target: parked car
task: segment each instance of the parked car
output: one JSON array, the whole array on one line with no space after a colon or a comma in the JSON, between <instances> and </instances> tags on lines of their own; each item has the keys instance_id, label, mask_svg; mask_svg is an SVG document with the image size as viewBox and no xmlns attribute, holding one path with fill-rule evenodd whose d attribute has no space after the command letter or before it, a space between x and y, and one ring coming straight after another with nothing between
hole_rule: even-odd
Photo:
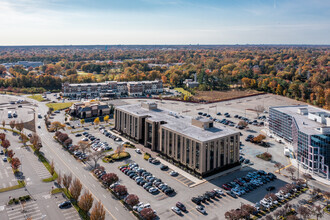
<instances>
[{"instance_id":1,"label":"parked car","mask_svg":"<svg viewBox=\"0 0 330 220\"><path fill-rule=\"evenodd\" d=\"M177 176L179 174L177 172L173 171L172 170L169 174L172 176Z\"/></svg>"},{"instance_id":2,"label":"parked car","mask_svg":"<svg viewBox=\"0 0 330 220\"><path fill-rule=\"evenodd\" d=\"M200 212L205 215L206 213L206 212L203 206L198 205L197 207L196 205L196 210Z\"/></svg>"},{"instance_id":3,"label":"parked car","mask_svg":"<svg viewBox=\"0 0 330 220\"><path fill-rule=\"evenodd\" d=\"M185 205L180 202L177 202L176 205L176 207L180 209L181 211L186 212L186 207L184 206Z\"/></svg>"},{"instance_id":4,"label":"parked car","mask_svg":"<svg viewBox=\"0 0 330 220\"><path fill-rule=\"evenodd\" d=\"M141 154L141 150L137 148L135 150L136 153Z\"/></svg>"},{"instance_id":5,"label":"parked car","mask_svg":"<svg viewBox=\"0 0 330 220\"><path fill-rule=\"evenodd\" d=\"M68 208L70 208L72 205L70 201L66 201L61 203L57 206L61 209Z\"/></svg>"},{"instance_id":6,"label":"parked car","mask_svg":"<svg viewBox=\"0 0 330 220\"><path fill-rule=\"evenodd\" d=\"M170 209L178 215L182 215L181 210L177 207L173 207Z\"/></svg>"}]
</instances>

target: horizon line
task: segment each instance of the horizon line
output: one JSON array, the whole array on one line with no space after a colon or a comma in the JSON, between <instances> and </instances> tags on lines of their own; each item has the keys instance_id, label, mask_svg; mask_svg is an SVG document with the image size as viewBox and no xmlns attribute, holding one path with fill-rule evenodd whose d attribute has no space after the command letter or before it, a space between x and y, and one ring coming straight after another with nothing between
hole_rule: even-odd
<instances>
[{"instance_id":1,"label":"horizon line","mask_svg":"<svg viewBox=\"0 0 330 220\"><path fill-rule=\"evenodd\" d=\"M0 45L0 47L36 47L40 46L40 47L44 46L44 47L48 46L55 47L63 46L68 47L73 46L71 47L78 46L330 46L330 44L275 44L277 43L271 44L253 44L247 43L245 44L42 44L38 45L40 44L12 45Z\"/></svg>"}]
</instances>

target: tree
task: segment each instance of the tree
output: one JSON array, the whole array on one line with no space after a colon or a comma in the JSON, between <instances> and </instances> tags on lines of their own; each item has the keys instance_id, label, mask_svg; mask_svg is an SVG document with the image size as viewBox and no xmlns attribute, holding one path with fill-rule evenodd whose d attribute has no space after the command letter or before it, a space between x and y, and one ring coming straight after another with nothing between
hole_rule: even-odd
<instances>
[{"instance_id":1,"label":"tree","mask_svg":"<svg viewBox=\"0 0 330 220\"><path fill-rule=\"evenodd\" d=\"M147 220L151 220L155 218L156 216L156 215L152 209L150 208L145 208L143 209L142 209L140 213L143 218Z\"/></svg>"},{"instance_id":2,"label":"tree","mask_svg":"<svg viewBox=\"0 0 330 220\"><path fill-rule=\"evenodd\" d=\"M34 148L37 153L39 152L42 146L41 140L37 133L34 132L31 137L30 140L30 141L32 144Z\"/></svg>"},{"instance_id":3,"label":"tree","mask_svg":"<svg viewBox=\"0 0 330 220\"><path fill-rule=\"evenodd\" d=\"M116 151L114 153L118 155L118 157L119 157L121 153L125 152L125 148L124 145L120 144L122 145L118 145Z\"/></svg>"},{"instance_id":4,"label":"tree","mask_svg":"<svg viewBox=\"0 0 330 220\"><path fill-rule=\"evenodd\" d=\"M4 139L6 140L3 140L1 144L3 148L5 148L6 151L10 146L11 145L9 141L10 140Z\"/></svg>"},{"instance_id":5,"label":"tree","mask_svg":"<svg viewBox=\"0 0 330 220\"><path fill-rule=\"evenodd\" d=\"M54 110L54 108L50 107L49 108L47 112L48 115L52 114L52 113Z\"/></svg>"},{"instance_id":6,"label":"tree","mask_svg":"<svg viewBox=\"0 0 330 220\"><path fill-rule=\"evenodd\" d=\"M85 122L85 120L83 119L81 119L80 122L83 126Z\"/></svg>"},{"instance_id":7,"label":"tree","mask_svg":"<svg viewBox=\"0 0 330 220\"><path fill-rule=\"evenodd\" d=\"M24 128L24 124L22 120L21 121L16 123L15 126L18 131L20 131L21 134L22 132L22 131Z\"/></svg>"},{"instance_id":8,"label":"tree","mask_svg":"<svg viewBox=\"0 0 330 220\"><path fill-rule=\"evenodd\" d=\"M109 186L114 183L118 181L119 180L118 176L114 173L107 173L102 176L102 180L105 185Z\"/></svg>"},{"instance_id":9,"label":"tree","mask_svg":"<svg viewBox=\"0 0 330 220\"><path fill-rule=\"evenodd\" d=\"M305 172L302 176L305 181L306 181L306 185L308 185L308 181L312 179L312 176L310 174L306 173Z\"/></svg>"},{"instance_id":10,"label":"tree","mask_svg":"<svg viewBox=\"0 0 330 220\"><path fill-rule=\"evenodd\" d=\"M25 147L27 140L28 142L28 138L25 134L21 133L21 136L22 142L24 145Z\"/></svg>"},{"instance_id":11,"label":"tree","mask_svg":"<svg viewBox=\"0 0 330 220\"><path fill-rule=\"evenodd\" d=\"M54 163L52 159L52 161L50 165L50 170L49 171L52 176L54 175L55 171Z\"/></svg>"},{"instance_id":12,"label":"tree","mask_svg":"<svg viewBox=\"0 0 330 220\"><path fill-rule=\"evenodd\" d=\"M11 163L11 165L14 170L18 170L19 166L20 168L21 163L19 159L20 158L12 158Z\"/></svg>"},{"instance_id":13,"label":"tree","mask_svg":"<svg viewBox=\"0 0 330 220\"><path fill-rule=\"evenodd\" d=\"M98 167L97 166L97 162L100 161L98 160L105 156L105 154L104 150L100 150L102 151L96 151L94 152L88 157L89 159L94 161L94 168Z\"/></svg>"},{"instance_id":14,"label":"tree","mask_svg":"<svg viewBox=\"0 0 330 220\"><path fill-rule=\"evenodd\" d=\"M249 126L247 125L249 124L245 121L243 120L241 120L238 122L238 126L245 127Z\"/></svg>"},{"instance_id":15,"label":"tree","mask_svg":"<svg viewBox=\"0 0 330 220\"><path fill-rule=\"evenodd\" d=\"M79 179L75 178L72 183L70 188L70 192L72 196L73 199L77 201L80 195L82 189L82 185Z\"/></svg>"},{"instance_id":16,"label":"tree","mask_svg":"<svg viewBox=\"0 0 330 220\"><path fill-rule=\"evenodd\" d=\"M69 189L72 179L72 174L68 175L64 174L63 177L62 181L64 186L66 189L67 191Z\"/></svg>"},{"instance_id":17,"label":"tree","mask_svg":"<svg viewBox=\"0 0 330 220\"><path fill-rule=\"evenodd\" d=\"M5 128L6 123L4 119L2 122L3 129L4 128Z\"/></svg>"},{"instance_id":18,"label":"tree","mask_svg":"<svg viewBox=\"0 0 330 220\"><path fill-rule=\"evenodd\" d=\"M242 216L246 218L252 214L256 211L256 208L253 206L249 204L243 204L241 208L242 214Z\"/></svg>"},{"instance_id":19,"label":"tree","mask_svg":"<svg viewBox=\"0 0 330 220\"><path fill-rule=\"evenodd\" d=\"M62 180L62 176L60 172L58 174L57 181L56 179L58 186L61 186Z\"/></svg>"},{"instance_id":20,"label":"tree","mask_svg":"<svg viewBox=\"0 0 330 220\"><path fill-rule=\"evenodd\" d=\"M15 128L15 124L16 124L15 120L11 120L9 123L9 124L12 130L13 129Z\"/></svg>"},{"instance_id":21,"label":"tree","mask_svg":"<svg viewBox=\"0 0 330 220\"><path fill-rule=\"evenodd\" d=\"M271 215L267 215L265 218L265 220L274 220L274 219Z\"/></svg>"},{"instance_id":22,"label":"tree","mask_svg":"<svg viewBox=\"0 0 330 220\"><path fill-rule=\"evenodd\" d=\"M291 174L291 179L293 179L294 173L295 175L296 169L294 167L290 166L291 167L286 168L286 171Z\"/></svg>"},{"instance_id":23,"label":"tree","mask_svg":"<svg viewBox=\"0 0 330 220\"><path fill-rule=\"evenodd\" d=\"M257 115L258 118L260 114L261 113L265 110L264 106L260 105L256 105L258 106L255 106L254 110L256 111Z\"/></svg>"},{"instance_id":24,"label":"tree","mask_svg":"<svg viewBox=\"0 0 330 220\"><path fill-rule=\"evenodd\" d=\"M326 191L324 191L323 194L327 199L330 199L330 192Z\"/></svg>"},{"instance_id":25,"label":"tree","mask_svg":"<svg viewBox=\"0 0 330 220\"><path fill-rule=\"evenodd\" d=\"M280 173L281 169L284 168L284 164L283 166L282 164L278 162L273 166L278 169L280 175Z\"/></svg>"},{"instance_id":26,"label":"tree","mask_svg":"<svg viewBox=\"0 0 330 220\"><path fill-rule=\"evenodd\" d=\"M127 188L123 185L117 185L116 187L115 185L114 192L116 192L119 196L123 196L127 195Z\"/></svg>"},{"instance_id":27,"label":"tree","mask_svg":"<svg viewBox=\"0 0 330 220\"><path fill-rule=\"evenodd\" d=\"M137 195L133 194L129 194L125 199L125 202L132 207L138 204L139 203L139 199Z\"/></svg>"},{"instance_id":28,"label":"tree","mask_svg":"<svg viewBox=\"0 0 330 220\"><path fill-rule=\"evenodd\" d=\"M266 140L266 136L261 134L259 134L259 135L253 138L253 142L257 143L261 143L265 138Z\"/></svg>"},{"instance_id":29,"label":"tree","mask_svg":"<svg viewBox=\"0 0 330 220\"><path fill-rule=\"evenodd\" d=\"M4 133L0 133L0 140L2 141L6 139L6 134Z\"/></svg>"},{"instance_id":30,"label":"tree","mask_svg":"<svg viewBox=\"0 0 330 220\"><path fill-rule=\"evenodd\" d=\"M308 208L304 206L299 206L297 210L297 211L303 219L307 219L311 214L311 210Z\"/></svg>"},{"instance_id":31,"label":"tree","mask_svg":"<svg viewBox=\"0 0 330 220\"><path fill-rule=\"evenodd\" d=\"M90 145L88 141L79 141L78 144L79 148L82 152L84 154L90 150Z\"/></svg>"},{"instance_id":32,"label":"tree","mask_svg":"<svg viewBox=\"0 0 330 220\"><path fill-rule=\"evenodd\" d=\"M286 220L298 220L300 219L296 216L294 215L290 215L286 217Z\"/></svg>"},{"instance_id":33,"label":"tree","mask_svg":"<svg viewBox=\"0 0 330 220\"><path fill-rule=\"evenodd\" d=\"M315 215L317 220L320 218L322 218L324 214L324 212L323 208L319 205L314 205L312 211L313 215Z\"/></svg>"},{"instance_id":34,"label":"tree","mask_svg":"<svg viewBox=\"0 0 330 220\"><path fill-rule=\"evenodd\" d=\"M55 131L55 132L60 130L62 130L60 129L65 130L65 125L57 121L53 122L52 121L50 129L53 131Z\"/></svg>"},{"instance_id":35,"label":"tree","mask_svg":"<svg viewBox=\"0 0 330 220\"><path fill-rule=\"evenodd\" d=\"M109 115L107 115L104 117L104 121L108 123L109 119L110 119Z\"/></svg>"},{"instance_id":36,"label":"tree","mask_svg":"<svg viewBox=\"0 0 330 220\"><path fill-rule=\"evenodd\" d=\"M93 199L92 195L89 191L85 191L80 198L78 204L79 207L87 213L88 213L88 212L91 208L93 204Z\"/></svg>"},{"instance_id":37,"label":"tree","mask_svg":"<svg viewBox=\"0 0 330 220\"><path fill-rule=\"evenodd\" d=\"M286 203L283 208L284 208L285 212L286 213L290 212L290 211L292 208L292 204L288 203Z\"/></svg>"},{"instance_id":38,"label":"tree","mask_svg":"<svg viewBox=\"0 0 330 220\"><path fill-rule=\"evenodd\" d=\"M12 151L14 150L8 150L7 152L7 156L10 158L14 158L12 157L16 154Z\"/></svg>"},{"instance_id":39,"label":"tree","mask_svg":"<svg viewBox=\"0 0 330 220\"><path fill-rule=\"evenodd\" d=\"M100 121L99 117L98 117L94 119L94 124L97 125L101 122Z\"/></svg>"},{"instance_id":40,"label":"tree","mask_svg":"<svg viewBox=\"0 0 330 220\"><path fill-rule=\"evenodd\" d=\"M91 220L104 220L105 218L105 211L103 206L100 201L98 202L97 202L91 212L90 219Z\"/></svg>"}]
</instances>

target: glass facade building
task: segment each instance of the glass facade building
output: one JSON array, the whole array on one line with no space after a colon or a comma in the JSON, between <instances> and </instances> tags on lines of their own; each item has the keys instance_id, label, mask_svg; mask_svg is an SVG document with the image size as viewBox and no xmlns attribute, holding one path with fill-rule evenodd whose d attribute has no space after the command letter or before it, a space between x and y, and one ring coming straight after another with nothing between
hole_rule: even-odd
<instances>
[{"instance_id":1,"label":"glass facade building","mask_svg":"<svg viewBox=\"0 0 330 220\"><path fill-rule=\"evenodd\" d=\"M310 106L301 106L289 106L271 107L269 113L269 130L279 137L281 137L291 144L296 152L297 156L297 160L304 168L314 172L320 173L324 175L329 179L330 153L330 114L328 111Z\"/></svg>"}]
</instances>

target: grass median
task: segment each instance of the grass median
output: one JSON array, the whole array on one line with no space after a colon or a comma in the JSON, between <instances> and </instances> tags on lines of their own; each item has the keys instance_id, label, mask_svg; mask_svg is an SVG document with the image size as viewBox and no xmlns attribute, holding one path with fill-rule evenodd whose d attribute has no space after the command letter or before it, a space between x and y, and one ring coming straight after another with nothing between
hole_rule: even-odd
<instances>
[{"instance_id":1,"label":"grass median","mask_svg":"<svg viewBox=\"0 0 330 220\"><path fill-rule=\"evenodd\" d=\"M23 181L18 180L18 185L13 186L0 189L0 193L8 191L15 190L21 188L23 188L25 186L25 182Z\"/></svg>"},{"instance_id":2,"label":"grass median","mask_svg":"<svg viewBox=\"0 0 330 220\"><path fill-rule=\"evenodd\" d=\"M62 110L68 108L72 106L73 102L66 102L64 103L47 103L46 106L50 108L52 108L56 111L57 110Z\"/></svg>"},{"instance_id":3,"label":"grass median","mask_svg":"<svg viewBox=\"0 0 330 220\"><path fill-rule=\"evenodd\" d=\"M40 102L45 101L45 99L41 96L43 95L38 94L34 94L36 95L27 96L27 98L30 98Z\"/></svg>"}]
</instances>

